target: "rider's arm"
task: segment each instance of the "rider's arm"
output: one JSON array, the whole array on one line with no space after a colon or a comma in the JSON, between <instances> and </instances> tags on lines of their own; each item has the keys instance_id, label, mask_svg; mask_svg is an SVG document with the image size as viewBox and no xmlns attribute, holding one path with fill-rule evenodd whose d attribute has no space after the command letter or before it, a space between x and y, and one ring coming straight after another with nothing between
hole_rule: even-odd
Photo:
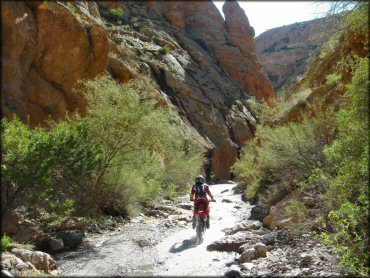
<instances>
[{"instance_id":1,"label":"rider's arm","mask_svg":"<svg viewBox=\"0 0 370 278\"><path fill-rule=\"evenodd\" d=\"M208 195L209 195L212 200L215 198L213 196L209 189L209 187L207 184L207 191L206 191Z\"/></svg>"},{"instance_id":2,"label":"rider's arm","mask_svg":"<svg viewBox=\"0 0 370 278\"><path fill-rule=\"evenodd\" d=\"M193 185L190 193L190 199L191 201L194 200L195 189L195 185Z\"/></svg>"}]
</instances>

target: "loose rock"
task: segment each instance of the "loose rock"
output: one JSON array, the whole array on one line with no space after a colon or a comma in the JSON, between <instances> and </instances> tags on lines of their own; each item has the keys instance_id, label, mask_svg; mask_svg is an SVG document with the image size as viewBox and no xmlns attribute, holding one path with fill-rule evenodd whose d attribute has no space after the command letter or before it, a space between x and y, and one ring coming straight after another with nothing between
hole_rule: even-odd
<instances>
[{"instance_id":1,"label":"loose rock","mask_svg":"<svg viewBox=\"0 0 370 278\"><path fill-rule=\"evenodd\" d=\"M55 260L51 258L52 257L48 254L40 251L31 251L23 249L17 248L11 249L13 254L21 258L24 262L29 262L38 269L48 272L57 268L57 266Z\"/></svg>"},{"instance_id":2,"label":"loose rock","mask_svg":"<svg viewBox=\"0 0 370 278\"><path fill-rule=\"evenodd\" d=\"M255 249L251 248L246 250L241 254L240 261L242 263L251 261L256 258L256 254Z\"/></svg>"},{"instance_id":3,"label":"loose rock","mask_svg":"<svg viewBox=\"0 0 370 278\"><path fill-rule=\"evenodd\" d=\"M58 232L58 237L59 237L63 240L64 244L70 248L74 248L81 244L83 237L83 232L78 230L68 230L66 231L62 231Z\"/></svg>"},{"instance_id":4,"label":"loose rock","mask_svg":"<svg viewBox=\"0 0 370 278\"><path fill-rule=\"evenodd\" d=\"M258 243L254 245L254 249L256 252L256 257L266 257L267 249L265 244L262 243Z\"/></svg>"},{"instance_id":5,"label":"loose rock","mask_svg":"<svg viewBox=\"0 0 370 278\"><path fill-rule=\"evenodd\" d=\"M226 272L225 271L224 277L231 278L241 277L241 272L237 266L233 265L231 267L230 266Z\"/></svg>"},{"instance_id":6,"label":"loose rock","mask_svg":"<svg viewBox=\"0 0 370 278\"><path fill-rule=\"evenodd\" d=\"M64 244L62 239L60 238L51 238L49 242L51 248L53 252L56 252L64 249Z\"/></svg>"}]
</instances>

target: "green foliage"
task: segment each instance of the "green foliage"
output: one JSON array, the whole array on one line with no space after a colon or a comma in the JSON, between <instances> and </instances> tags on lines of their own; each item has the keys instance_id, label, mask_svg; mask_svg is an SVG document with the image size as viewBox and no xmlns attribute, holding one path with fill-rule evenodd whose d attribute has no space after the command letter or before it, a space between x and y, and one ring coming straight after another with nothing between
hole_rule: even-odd
<instances>
[{"instance_id":1,"label":"green foliage","mask_svg":"<svg viewBox=\"0 0 370 278\"><path fill-rule=\"evenodd\" d=\"M172 50L172 49L169 45L165 45L165 46L160 49L159 48L159 53L164 54L170 53Z\"/></svg>"},{"instance_id":2,"label":"green foliage","mask_svg":"<svg viewBox=\"0 0 370 278\"><path fill-rule=\"evenodd\" d=\"M243 147L241 157L242 155L242 159L238 160L234 165L234 172L238 178L241 183L246 187L246 198L249 200L255 199L260 186L261 182L259 174L259 170L256 165L255 153L253 149L253 143L249 142Z\"/></svg>"},{"instance_id":3,"label":"green foliage","mask_svg":"<svg viewBox=\"0 0 370 278\"><path fill-rule=\"evenodd\" d=\"M50 209L57 208L65 202L68 194L75 197L85 193L83 187L87 187L86 183L91 175L95 173L100 166L101 160L100 156L101 150L97 147L91 146L91 139L87 131L87 126L85 121L77 122L68 121L56 124L48 131L41 128L30 129L17 118L10 121L6 119L2 119L2 154L3 158L2 165L2 184L6 189L7 200L10 204L19 193L25 198L30 198L32 202L48 204ZM70 209L65 211L73 211Z\"/></svg>"},{"instance_id":4,"label":"green foliage","mask_svg":"<svg viewBox=\"0 0 370 278\"><path fill-rule=\"evenodd\" d=\"M259 103L251 99L249 103L252 111L259 119L255 139L247 145L243 151L241 160L236 163L235 170L238 179L245 183L247 196L256 199L261 206L269 207L284 197L295 188L299 188L303 195L314 196L316 201L314 208L308 207L297 201L293 201L284 208L287 215L295 216L303 221L295 224L293 229L300 230L311 229L318 232L327 244L332 245L341 258L341 263L349 274L367 276L369 268L368 243L369 188L368 190L369 124L369 67L367 57L361 58L351 53L339 62L326 77L326 86L322 86L320 90L325 90L339 82L345 83L352 76L350 83L347 87L348 91L343 98L339 99L340 110L335 112L325 103L318 102L315 107L310 106L310 117L304 116L296 122L279 121L291 108L300 104L307 105L306 100L311 94L310 88L301 86L301 92L279 99L270 107L265 103ZM320 56L313 64L317 66L325 58L335 59L336 53L342 44L347 44L353 36L365 37L362 46L368 47L367 17L368 3L362 2L353 12L349 12L341 31L333 36L325 46ZM316 218L311 217L313 211Z\"/></svg>"},{"instance_id":5,"label":"green foliage","mask_svg":"<svg viewBox=\"0 0 370 278\"><path fill-rule=\"evenodd\" d=\"M124 11L123 8L119 7L120 8L111 8L109 11L110 15L117 18L122 17L124 15Z\"/></svg>"},{"instance_id":6,"label":"green foliage","mask_svg":"<svg viewBox=\"0 0 370 278\"><path fill-rule=\"evenodd\" d=\"M306 207L305 206L302 202L295 200L293 200L289 202L289 203L284 209L284 213L289 216L292 216L298 219L304 220L307 216L308 212Z\"/></svg>"},{"instance_id":7,"label":"green foliage","mask_svg":"<svg viewBox=\"0 0 370 278\"><path fill-rule=\"evenodd\" d=\"M366 218L368 207L368 197L361 194L356 203L346 202L342 204L338 210L331 211L328 216L330 221L334 228L331 233L326 232L320 233L325 242L335 246L335 251L340 254L342 259L341 262L346 268L348 273L364 276L368 275L368 265L369 257L366 243L368 239L368 221L367 223Z\"/></svg>"},{"instance_id":8,"label":"green foliage","mask_svg":"<svg viewBox=\"0 0 370 278\"><path fill-rule=\"evenodd\" d=\"M335 51L339 44L339 39L342 33L338 32L334 34L330 37L330 38L323 46L319 56L322 59L326 58L327 56L331 54Z\"/></svg>"},{"instance_id":9,"label":"green foliage","mask_svg":"<svg viewBox=\"0 0 370 278\"><path fill-rule=\"evenodd\" d=\"M354 9L346 16L344 21L343 22L343 29L346 30L359 34L362 34L368 37L368 29L369 19L368 15L369 7L369 3L366 1L356 1L357 3L355 9Z\"/></svg>"},{"instance_id":10,"label":"green foliage","mask_svg":"<svg viewBox=\"0 0 370 278\"><path fill-rule=\"evenodd\" d=\"M8 251L9 247L11 246L13 242L11 238L8 235L4 234L1 239L1 250L4 252Z\"/></svg>"},{"instance_id":11,"label":"green foliage","mask_svg":"<svg viewBox=\"0 0 370 278\"><path fill-rule=\"evenodd\" d=\"M330 86L335 85L341 80L341 76L337 74L333 73L334 74L330 74L326 76L326 85Z\"/></svg>"},{"instance_id":12,"label":"green foliage","mask_svg":"<svg viewBox=\"0 0 370 278\"><path fill-rule=\"evenodd\" d=\"M261 205L269 206L274 204L287 194L300 185L302 181L306 181L310 176L312 171L320 165L325 164L325 158L322 151L326 144L332 140L336 134L336 126L335 115L333 111L329 109L326 112L315 118L304 117L302 123L298 123L290 122L281 126L273 127L258 125L257 127L255 140L243 148L242 157L235 165L235 171L238 178L247 185L246 194L248 198L254 198L258 193L265 192L258 197Z\"/></svg>"},{"instance_id":13,"label":"green foliage","mask_svg":"<svg viewBox=\"0 0 370 278\"><path fill-rule=\"evenodd\" d=\"M334 245L337 251L342 257L342 263L347 266L350 273L358 275L366 275L368 266L368 260L367 249L363 242L368 240L368 223L369 191L368 186L369 174L368 169L369 143L368 139L369 131L368 125L369 115L369 94L368 90L369 84L368 76L369 72L369 66L366 58L362 58L356 70L351 83L348 87L347 100L347 106L341 109L338 114L339 124L339 137L329 146L325 149L325 153L330 163L331 168L335 175L326 194L327 202L331 203L333 208L329 214L329 226L335 231L324 234L328 242Z\"/></svg>"},{"instance_id":14,"label":"green foliage","mask_svg":"<svg viewBox=\"0 0 370 278\"><path fill-rule=\"evenodd\" d=\"M140 81L135 80L124 85L120 85L110 78L106 77L99 77L92 81L85 82L85 94L89 107L88 113L85 118L89 125L89 130L92 135L94 144L101 145L103 149L103 165L94 186L98 187L102 184L107 184L104 188L105 206L109 206L111 210L129 213L141 204L145 204L156 201L160 197L174 196L174 189L181 191L189 185L201 166L202 160L202 149L193 139L180 128L180 118L167 107L157 106L151 92L151 87L148 80L144 79Z\"/></svg>"}]
</instances>

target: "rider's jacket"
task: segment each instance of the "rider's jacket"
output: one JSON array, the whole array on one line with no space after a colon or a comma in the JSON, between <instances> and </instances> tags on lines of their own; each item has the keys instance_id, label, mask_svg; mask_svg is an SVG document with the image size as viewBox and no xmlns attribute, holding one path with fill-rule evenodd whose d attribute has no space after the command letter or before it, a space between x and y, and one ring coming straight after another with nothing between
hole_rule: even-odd
<instances>
[{"instance_id":1,"label":"rider's jacket","mask_svg":"<svg viewBox=\"0 0 370 278\"><path fill-rule=\"evenodd\" d=\"M192 187L191 193L190 194L191 198L195 196L195 201L199 198L203 198L208 199L206 198L207 194L213 199L213 196L209 189L209 187L206 183L196 182Z\"/></svg>"}]
</instances>

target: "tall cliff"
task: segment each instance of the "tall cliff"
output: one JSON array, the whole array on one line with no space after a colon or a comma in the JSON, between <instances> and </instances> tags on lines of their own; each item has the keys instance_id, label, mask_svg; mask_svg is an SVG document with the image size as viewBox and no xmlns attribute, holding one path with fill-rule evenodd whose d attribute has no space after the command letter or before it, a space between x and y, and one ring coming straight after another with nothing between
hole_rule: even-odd
<instances>
[{"instance_id":1,"label":"tall cliff","mask_svg":"<svg viewBox=\"0 0 370 278\"><path fill-rule=\"evenodd\" d=\"M296 23L290 25L274 28L267 31L258 36L255 41L257 52L257 56L262 65L262 70L266 78L268 78L277 92L284 90L288 91L298 82L302 79L308 67L309 60L319 54L324 43L327 42L332 34L338 31L340 21L337 16L330 16L309 21Z\"/></svg>"},{"instance_id":2,"label":"tall cliff","mask_svg":"<svg viewBox=\"0 0 370 278\"><path fill-rule=\"evenodd\" d=\"M255 119L248 109L247 101L251 95L267 99L274 97L274 89L261 72L253 41L254 32L244 12L235 1L227 1L224 6L225 21L211 1L187 2L158 1L142 2L113 2L104 1L48 2L44 1L26 2L2 1L3 65L2 107L5 115L16 114L33 126L45 123L46 119L58 120L63 118L67 112L86 109L84 99L74 90L80 86L79 80L93 78L100 74L110 74L120 82L126 82L131 79L146 76L153 80L153 93L161 96L162 101L174 107L180 114L185 126L194 133L208 150L211 161L209 169L219 179L229 179L230 168L236 160L239 146L253 136Z\"/></svg>"}]
</instances>

